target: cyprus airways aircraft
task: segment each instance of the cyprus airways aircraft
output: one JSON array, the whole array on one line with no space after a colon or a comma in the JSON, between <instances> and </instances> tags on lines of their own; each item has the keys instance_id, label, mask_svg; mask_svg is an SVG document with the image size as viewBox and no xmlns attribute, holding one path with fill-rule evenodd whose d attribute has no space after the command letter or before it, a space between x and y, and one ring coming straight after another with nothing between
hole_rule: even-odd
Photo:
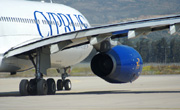
<instances>
[{"instance_id":1,"label":"cyprus airways aircraft","mask_svg":"<svg viewBox=\"0 0 180 110\"><path fill-rule=\"evenodd\" d=\"M64 5L60 4L25 1L6 1L0 1L0 72L9 72L13 74L33 68L35 68L35 78L28 81L25 79L20 82L19 86L20 94L23 95L38 95L55 94L56 90L56 85L54 79L50 78L46 80L42 78L45 75L48 68L56 68L61 75L62 78L57 81L57 90L71 90L71 81L65 78L68 76L66 70L71 66L80 62L87 57L94 47L98 52L92 59L91 64L92 72L109 83L127 83L136 80L139 76L142 70L142 59L139 53L134 49L130 47L122 45L117 45L116 38L128 37L130 39L141 35L145 35L151 32L165 29L169 29L170 33L173 34L180 28L180 15L168 16L166 17L127 22L97 27L91 27L86 18L81 13L74 9Z\"/></svg>"}]
</instances>

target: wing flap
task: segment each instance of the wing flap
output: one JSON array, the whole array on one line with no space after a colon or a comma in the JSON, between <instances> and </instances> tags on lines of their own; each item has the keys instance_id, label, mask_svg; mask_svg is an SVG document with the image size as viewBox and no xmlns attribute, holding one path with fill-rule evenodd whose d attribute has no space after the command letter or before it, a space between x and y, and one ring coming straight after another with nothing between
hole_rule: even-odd
<instances>
[{"instance_id":1,"label":"wing flap","mask_svg":"<svg viewBox=\"0 0 180 110\"><path fill-rule=\"evenodd\" d=\"M170 27L170 33L171 35L177 32L180 28L180 23L172 25Z\"/></svg>"},{"instance_id":2,"label":"wing flap","mask_svg":"<svg viewBox=\"0 0 180 110\"><path fill-rule=\"evenodd\" d=\"M139 29L131 30L128 32L128 39L134 38L142 35L146 35L151 32L152 29L150 28L143 28L141 29L140 27Z\"/></svg>"}]
</instances>

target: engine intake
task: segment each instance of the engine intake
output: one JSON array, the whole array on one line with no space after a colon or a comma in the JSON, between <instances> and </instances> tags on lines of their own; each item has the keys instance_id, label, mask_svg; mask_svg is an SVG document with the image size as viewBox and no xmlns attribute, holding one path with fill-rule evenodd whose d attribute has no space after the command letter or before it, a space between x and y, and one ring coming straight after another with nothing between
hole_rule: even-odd
<instances>
[{"instance_id":1,"label":"engine intake","mask_svg":"<svg viewBox=\"0 0 180 110\"><path fill-rule=\"evenodd\" d=\"M124 83L131 82L137 79L142 71L143 62L142 59L140 55L136 50L131 47L123 45L120 45L113 47L111 50L105 53L100 53L94 56L91 62L91 68L94 73L95 74L105 80L111 83Z\"/></svg>"}]
</instances>

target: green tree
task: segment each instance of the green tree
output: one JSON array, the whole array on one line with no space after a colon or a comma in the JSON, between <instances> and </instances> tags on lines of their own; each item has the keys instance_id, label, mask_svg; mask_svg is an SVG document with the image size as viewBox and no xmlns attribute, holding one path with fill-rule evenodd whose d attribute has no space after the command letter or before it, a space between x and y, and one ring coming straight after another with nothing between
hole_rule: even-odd
<instances>
[{"instance_id":1,"label":"green tree","mask_svg":"<svg viewBox=\"0 0 180 110\"><path fill-rule=\"evenodd\" d=\"M135 48L141 55L144 62L149 62L150 52L149 45L150 41L146 38L141 38L136 44L136 48Z\"/></svg>"},{"instance_id":2,"label":"green tree","mask_svg":"<svg viewBox=\"0 0 180 110\"><path fill-rule=\"evenodd\" d=\"M150 43L149 50L150 48L150 53L149 62L157 62L158 56L157 58L158 50L156 46L158 42L157 41L153 41Z\"/></svg>"},{"instance_id":3,"label":"green tree","mask_svg":"<svg viewBox=\"0 0 180 110\"><path fill-rule=\"evenodd\" d=\"M167 54L166 53L168 45L165 38L160 39L157 43L156 46L156 47L158 51L157 56L157 62L161 63L165 63L166 57L167 59Z\"/></svg>"},{"instance_id":4,"label":"green tree","mask_svg":"<svg viewBox=\"0 0 180 110\"><path fill-rule=\"evenodd\" d=\"M173 62L180 62L180 42L177 38L173 38L170 43L170 56L169 54L170 58L170 61Z\"/></svg>"},{"instance_id":5,"label":"green tree","mask_svg":"<svg viewBox=\"0 0 180 110\"><path fill-rule=\"evenodd\" d=\"M131 47L135 47L134 46L131 40L127 38L123 38L121 41L123 45L127 45Z\"/></svg>"}]
</instances>

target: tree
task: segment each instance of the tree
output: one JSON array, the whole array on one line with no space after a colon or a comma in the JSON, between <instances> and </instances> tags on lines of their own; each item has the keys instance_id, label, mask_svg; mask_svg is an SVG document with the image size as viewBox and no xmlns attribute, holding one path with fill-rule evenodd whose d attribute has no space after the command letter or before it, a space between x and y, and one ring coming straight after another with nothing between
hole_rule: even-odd
<instances>
[{"instance_id":1,"label":"tree","mask_svg":"<svg viewBox=\"0 0 180 110\"><path fill-rule=\"evenodd\" d=\"M122 44L125 45L127 45L131 47L135 47L134 46L130 39L126 38L123 38L122 40Z\"/></svg>"},{"instance_id":2,"label":"tree","mask_svg":"<svg viewBox=\"0 0 180 110\"><path fill-rule=\"evenodd\" d=\"M149 44L150 43L149 39L145 38L141 38L136 44L136 49L141 55L144 62L149 62L150 53Z\"/></svg>"},{"instance_id":3,"label":"tree","mask_svg":"<svg viewBox=\"0 0 180 110\"><path fill-rule=\"evenodd\" d=\"M167 52L166 54L168 45L165 38L164 37L158 41L157 42L156 47L158 51L157 56L157 62L161 63L165 63L167 56Z\"/></svg>"},{"instance_id":4,"label":"tree","mask_svg":"<svg viewBox=\"0 0 180 110\"><path fill-rule=\"evenodd\" d=\"M175 38L173 38L170 43L170 52L171 62L180 62L180 56L179 58L180 54L180 48L179 44L180 46L180 41Z\"/></svg>"}]
</instances>

